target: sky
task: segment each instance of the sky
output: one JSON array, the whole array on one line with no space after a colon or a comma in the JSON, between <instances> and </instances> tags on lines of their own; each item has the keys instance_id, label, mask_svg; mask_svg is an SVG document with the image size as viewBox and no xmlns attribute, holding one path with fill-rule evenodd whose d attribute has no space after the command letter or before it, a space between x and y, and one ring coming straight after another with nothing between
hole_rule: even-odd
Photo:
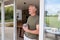
<instances>
[{"instance_id":1,"label":"sky","mask_svg":"<svg viewBox=\"0 0 60 40\"><path fill-rule=\"evenodd\" d=\"M49 11L48 12L48 14L57 14L57 11L60 11L60 0L45 0L45 10Z\"/></svg>"}]
</instances>

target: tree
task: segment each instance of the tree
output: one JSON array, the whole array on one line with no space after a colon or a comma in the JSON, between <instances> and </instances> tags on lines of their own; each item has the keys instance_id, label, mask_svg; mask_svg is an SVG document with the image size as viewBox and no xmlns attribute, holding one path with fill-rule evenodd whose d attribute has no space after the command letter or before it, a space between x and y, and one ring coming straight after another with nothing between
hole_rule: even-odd
<instances>
[{"instance_id":1,"label":"tree","mask_svg":"<svg viewBox=\"0 0 60 40\"><path fill-rule=\"evenodd\" d=\"M6 7L5 10L5 17L6 21L8 19L13 19L13 7L11 5L10 7Z\"/></svg>"},{"instance_id":2,"label":"tree","mask_svg":"<svg viewBox=\"0 0 60 40\"><path fill-rule=\"evenodd\" d=\"M47 16L48 11L44 11L44 16Z\"/></svg>"}]
</instances>

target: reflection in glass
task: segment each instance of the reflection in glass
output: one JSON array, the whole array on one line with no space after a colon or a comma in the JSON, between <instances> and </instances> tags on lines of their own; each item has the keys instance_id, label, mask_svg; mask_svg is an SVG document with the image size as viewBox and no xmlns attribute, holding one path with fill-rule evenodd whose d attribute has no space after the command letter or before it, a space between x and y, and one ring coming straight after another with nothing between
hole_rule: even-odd
<instances>
[{"instance_id":1,"label":"reflection in glass","mask_svg":"<svg viewBox=\"0 0 60 40\"><path fill-rule=\"evenodd\" d=\"M9 0L7 1L5 1L4 6L5 4L4 8L5 6L5 40L13 40L13 1Z\"/></svg>"},{"instance_id":2,"label":"reflection in glass","mask_svg":"<svg viewBox=\"0 0 60 40\"><path fill-rule=\"evenodd\" d=\"M5 5L8 7L5 7L5 26L8 27L13 27L13 6L9 6Z\"/></svg>"},{"instance_id":3,"label":"reflection in glass","mask_svg":"<svg viewBox=\"0 0 60 40\"><path fill-rule=\"evenodd\" d=\"M43 40L52 40L57 39L55 40L60 40L59 38L60 38L59 34L60 36L60 5L59 7L60 3L60 0L45 0L45 12L44 10L45 17L45 21L44 19L45 23L44 25L45 29L45 35L44 33L45 39Z\"/></svg>"}]
</instances>

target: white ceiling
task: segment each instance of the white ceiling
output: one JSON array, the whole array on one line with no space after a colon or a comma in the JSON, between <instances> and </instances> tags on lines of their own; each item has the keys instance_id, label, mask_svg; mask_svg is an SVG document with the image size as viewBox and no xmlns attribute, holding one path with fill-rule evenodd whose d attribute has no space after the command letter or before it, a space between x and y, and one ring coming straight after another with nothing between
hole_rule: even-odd
<instances>
[{"instance_id":1,"label":"white ceiling","mask_svg":"<svg viewBox=\"0 0 60 40\"><path fill-rule=\"evenodd\" d=\"M27 9L27 8L29 4L33 4L37 6L38 8L39 6L39 0L16 0L16 3L17 9L22 9L23 10ZM12 4L13 4L13 0L8 0L10 1L6 1L5 4L5 5ZM27 4L24 4L25 3Z\"/></svg>"}]
</instances>

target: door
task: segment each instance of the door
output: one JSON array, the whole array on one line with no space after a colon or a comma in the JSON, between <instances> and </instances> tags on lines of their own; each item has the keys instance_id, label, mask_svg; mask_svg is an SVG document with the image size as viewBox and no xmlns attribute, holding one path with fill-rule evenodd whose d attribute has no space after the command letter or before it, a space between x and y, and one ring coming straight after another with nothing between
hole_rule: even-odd
<instances>
[{"instance_id":1,"label":"door","mask_svg":"<svg viewBox=\"0 0 60 40\"><path fill-rule=\"evenodd\" d=\"M44 8L45 6L44 13L44 23L45 31L44 29L45 34L44 32L45 39L43 40L55 40L53 39L58 40L60 40L59 38L60 38L59 34L60 36L60 5L59 7L60 3L60 0L45 0L45 2L44 6L45 4Z\"/></svg>"},{"instance_id":2,"label":"door","mask_svg":"<svg viewBox=\"0 0 60 40\"><path fill-rule=\"evenodd\" d=\"M0 21L1 19L0 25L1 23L0 32L0 39L3 40L16 40L17 36L16 38L16 14L15 10L16 12L15 0L9 1L11 0L1 0L1 14L0 12L1 16ZM7 4L6 5L6 3L7 3Z\"/></svg>"}]
</instances>

